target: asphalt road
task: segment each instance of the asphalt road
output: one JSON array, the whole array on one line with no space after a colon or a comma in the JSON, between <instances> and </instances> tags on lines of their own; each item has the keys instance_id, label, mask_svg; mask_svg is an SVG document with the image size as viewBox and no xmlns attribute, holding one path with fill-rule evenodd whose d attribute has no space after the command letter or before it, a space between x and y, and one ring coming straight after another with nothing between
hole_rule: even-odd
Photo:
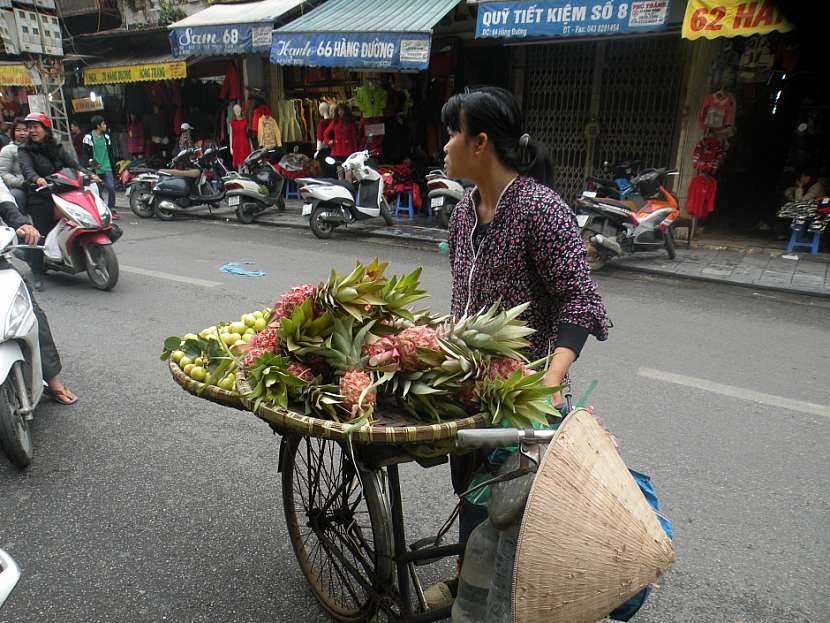
<instances>
[{"instance_id":1,"label":"asphalt road","mask_svg":"<svg viewBox=\"0 0 830 623\"><path fill-rule=\"evenodd\" d=\"M397 272L424 265L423 283L433 294L432 307L447 310L449 281L445 255L343 236L323 243L306 232L193 221L167 223L127 220L117 250L122 266L121 282L113 293L97 292L81 277L51 277L39 299L49 315L65 363L64 379L82 398L73 408L43 403L34 424L35 461L29 470L20 473L0 456L0 545L19 560L24 578L0 614L0 622L299 622L325 620L297 568L284 528L277 463L278 441L258 419L190 397L175 385L158 357L164 337L199 329L271 303L279 293L298 282L322 280L332 265L346 271L356 258L386 257ZM637 620L648 623L688 621L744 622L825 621L830 610L830 494L828 490L830 305L825 301L615 272L597 279L615 326L607 343L590 342L573 371L577 395L595 378L600 383L590 402L619 438L627 464L652 476L675 531L678 560ZM447 467L425 471L411 465L402 470L410 535L433 534L452 507ZM220 273L219 267L229 261L254 262L245 268L267 272L262 279Z\"/></svg>"}]
</instances>

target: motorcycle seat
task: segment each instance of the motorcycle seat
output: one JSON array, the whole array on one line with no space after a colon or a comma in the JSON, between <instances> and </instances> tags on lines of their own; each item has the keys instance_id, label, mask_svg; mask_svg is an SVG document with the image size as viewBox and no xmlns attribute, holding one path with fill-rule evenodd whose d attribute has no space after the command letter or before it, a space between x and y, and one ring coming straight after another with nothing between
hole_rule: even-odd
<instances>
[{"instance_id":1,"label":"motorcycle seat","mask_svg":"<svg viewBox=\"0 0 830 623\"><path fill-rule=\"evenodd\" d=\"M327 184L329 185L338 186L348 189L350 192L354 192L354 185L348 181L334 178L313 178L313 180L308 180L310 181Z\"/></svg>"},{"instance_id":2,"label":"motorcycle seat","mask_svg":"<svg viewBox=\"0 0 830 623\"><path fill-rule=\"evenodd\" d=\"M169 175L174 177L193 178L199 178L202 173L200 169L189 169L185 170L171 169L160 169L159 173L163 175Z\"/></svg>"},{"instance_id":3,"label":"motorcycle seat","mask_svg":"<svg viewBox=\"0 0 830 623\"><path fill-rule=\"evenodd\" d=\"M606 197L596 198L596 201L604 203L626 209L636 212L638 209L637 205L633 201L623 200L618 200Z\"/></svg>"}]
</instances>

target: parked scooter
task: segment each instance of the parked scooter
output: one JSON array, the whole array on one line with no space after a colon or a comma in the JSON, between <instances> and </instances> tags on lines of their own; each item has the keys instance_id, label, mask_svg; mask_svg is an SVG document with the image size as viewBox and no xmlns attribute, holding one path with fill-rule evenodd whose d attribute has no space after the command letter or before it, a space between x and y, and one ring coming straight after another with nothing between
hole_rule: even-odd
<instances>
[{"instance_id":1,"label":"parked scooter","mask_svg":"<svg viewBox=\"0 0 830 623\"><path fill-rule=\"evenodd\" d=\"M206 205L216 209L225 196L225 189L222 181L230 172L219 157L219 152L227 148L208 147L198 158L196 150L188 149L180 152L171 163L172 169L159 171L159 180L151 191L153 211L160 220L167 221L173 220L177 213L183 213L191 209Z\"/></svg>"},{"instance_id":2,"label":"parked scooter","mask_svg":"<svg viewBox=\"0 0 830 623\"><path fill-rule=\"evenodd\" d=\"M336 227L379 217L383 218L388 227L394 223L389 206L384 196L384 183L380 173L365 163L370 157L368 150L351 154L341 165L345 180L305 178L298 179L299 192L304 202L302 210L303 217L308 217L311 230L318 238L325 239L330 237ZM326 157L326 164L333 165L337 162L331 157Z\"/></svg>"},{"instance_id":3,"label":"parked scooter","mask_svg":"<svg viewBox=\"0 0 830 623\"><path fill-rule=\"evenodd\" d=\"M11 252L17 248L32 248L25 245L17 245L17 235L11 227L0 227L0 317L4 323L0 341L0 445L10 461L21 469L31 463L33 452L29 423L33 418L33 413L43 394L43 383L37 322L28 290L21 276L12 265Z\"/></svg>"},{"instance_id":4,"label":"parked scooter","mask_svg":"<svg viewBox=\"0 0 830 623\"><path fill-rule=\"evenodd\" d=\"M158 172L149 170L138 174L127 182L126 187L126 193L132 212L141 218L151 218L154 214L154 210L152 202L152 191L162 175Z\"/></svg>"},{"instance_id":5,"label":"parked scooter","mask_svg":"<svg viewBox=\"0 0 830 623\"><path fill-rule=\"evenodd\" d=\"M466 189L472 187L472 183L461 180L455 180L447 177L443 170L435 170L426 175L428 194L432 211L437 224L443 228L447 228L453 210L457 204L463 197Z\"/></svg>"},{"instance_id":6,"label":"parked scooter","mask_svg":"<svg viewBox=\"0 0 830 623\"><path fill-rule=\"evenodd\" d=\"M593 270L598 270L614 257L644 251L652 251L665 248L671 260L676 257L672 226L680 214L677 198L665 188L666 177L679 173L662 168L646 170L630 180L636 191L625 200L619 200L608 197L592 197L584 196L576 200L577 222L581 229L587 252L588 262Z\"/></svg>"},{"instance_id":7,"label":"parked scooter","mask_svg":"<svg viewBox=\"0 0 830 623\"><path fill-rule=\"evenodd\" d=\"M228 205L236 210L238 220L242 223L248 224L253 223L256 217L270 207L277 207L279 211L285 211L285 201L283 195L284 179L271 164L270 158L274 157L278 152L272 149L258 149L251 153L241 165L241 174L232 172L223 179L228 201Z\"/></svg>"},{"instance_id":8,"label":"parked scooter","mask_svg":"<svg viewBox=\"0 0 830 623\"><path fill-rule=\"evenodd\" d=\"M46 177L47 185L37 189L37 192L51 192L55 208L56 224L46 237L43 249L45 269L75 274L85 271L94 287L101 290L110 290L116 285L119 275L119 264L112 245L122 234L121 229L113 225L111 212L97 191L97 186L87 186L89 180L85 174L67 168Z\"/></svg>"},{"instance_id":9,"label":"parked scooter","mask_svg":"<svg viewBox=\"0 0 830 623\"><path fill-rule=\"evenodd\" d=\"M18 566L8 553L0 549L0 608L4 603L16 585L20 577L20 571Z\"/></svg>"},{"instance_id":10,"label":"parked scooter","mask_svg":"<svg viewBox=\"0 0 830 623\"><path fill-rule=\"evenodd\" d=\"M636 176L640 169L640 161L624 161L611 166L608 161L604 161L602 168L603 177L589 176L586 180L586 189L581 195L586 198L605 197L624 201L636 192L631 180Z\"/></svg>"}]
</instances>

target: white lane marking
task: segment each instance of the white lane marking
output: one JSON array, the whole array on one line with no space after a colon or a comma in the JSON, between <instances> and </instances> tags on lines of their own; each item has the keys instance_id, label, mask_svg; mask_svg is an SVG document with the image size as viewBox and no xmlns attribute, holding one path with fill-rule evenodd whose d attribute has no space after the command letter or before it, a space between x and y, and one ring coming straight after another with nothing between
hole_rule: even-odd
<instances>
[{"instance_id":1,"label":"white lane marking","mask_svg":"<svg viewBox=\"0 0 830 623\"><path fill-rule=\"evenodd\" d=\"M704 379L676 374L648 368L641 368L637 371L639 376L699 389L731 397L809 414L830 418L830 406L795 400L787 398L714 382Z\"/></svg>"},{"instance_id":2,"label":"white lane marking","mask_svg":"<svg viewBox=\"0 0 830 623\"><path fill-rule=\"evenodd\" d=\"M122 264L119 269L123 272L132 273L155 278L164 279L170 281L210 288L223 285L221 282L217 282L167 273L158 271L149 270L131 266L127 266Z\"/></svg>"}]
</instances>

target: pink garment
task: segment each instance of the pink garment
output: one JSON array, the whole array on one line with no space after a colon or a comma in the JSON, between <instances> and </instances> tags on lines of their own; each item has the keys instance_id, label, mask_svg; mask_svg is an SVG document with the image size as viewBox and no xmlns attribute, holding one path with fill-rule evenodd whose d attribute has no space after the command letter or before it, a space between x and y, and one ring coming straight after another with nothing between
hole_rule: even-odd
<instances>
[{"instance_id":1,"label":"pink garment","mask_svg":"<svg viewBox=\"0 0 830 623\"><path fill-rule=\"evenodd\" d=\"M128 125L128 150L129 154L141 154L144 150L144 128L142 123L138 119Z\"/></svg>"},{"instance_id":2,"label":"pink garment","mask_svg":"<svg viewBox=\"0 0 830 623\"><path fill-rule=\"evenodd\" d=\"M703 105L699 114L699 124L702 129L708 128L718 130L733 125L734 119L734 109L732 97L725 93L717 92L707 95L704 99Z\"/></svg>"},{"instance_id":3,"label":"pink garment","mask_svg":"<svg viewBox=\"0 0 830 623\"><path fill-rule=\"evenodd\" d=\"M714 212L716 192L717 192L717 182L715 178L707 175L699 175L692 178L688 191L685 208L687 213L691 216L698 219L705 219L710 213Z\"/></svg>"},{"instance_id":4,"label":"pink garment","mask_svg":"<svg viewBox=\"0 0 830 623\"><path fill-rule=\"evenodd\" d=\"M251 148L250 141L247 134L247 119L234 119L231 121L232 145L232 156L233 154L232 164L234 168L238 168L251 152Z\"/></svg>"},{"instance_id":5,"label":"pink garment","mask_svg":"<svg viewBox=\"0 0 830 623\"><path fill-rule=\"evenodd\" d=\"M237 100L241 99L238 74L236 67L233 63L229 63L228 66L223 84L220 91L219 98L221 100Z\"/></svg>"},{"instance_id":6,"label":"pink garment","mask_svg":"<svg viewBox=\"0 0 830 623\"><path fill-rule=\"evenodd\" d=\"M333 140L331 151L332 156L338 158L345 158L358 151L357 128L356 124L352 121L346 121L339 119L330 124L324 134L326 142Z\"/></svg>"}]
</instances>

